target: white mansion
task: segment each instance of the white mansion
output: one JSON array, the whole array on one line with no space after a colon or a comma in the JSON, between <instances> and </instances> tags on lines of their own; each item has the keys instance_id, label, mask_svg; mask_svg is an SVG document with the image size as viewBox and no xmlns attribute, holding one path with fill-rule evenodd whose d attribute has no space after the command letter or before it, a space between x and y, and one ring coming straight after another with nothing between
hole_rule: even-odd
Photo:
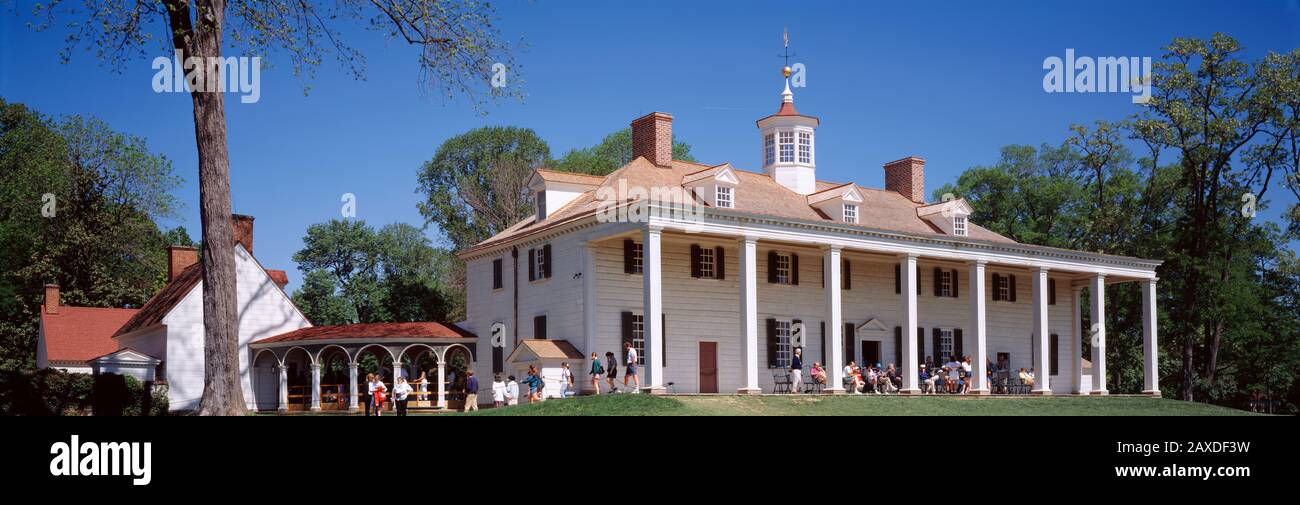
<instances>
[{"instance_id":1,"label":"white mansion","mask_svg":"<svg viewBox=\"0 0 1300 505\"><path fill-rule=\"evenodd\" d=\"M634 160L605 177L537 170L529 183L537 198L536 214L460 253L467 264L467 331L478 335L480 352L476 370L483 376L516 370L506 359L521 342L537 339L566 340L583 356L613 352L621 358L624 341L640 351L642 387L650 392L690 393L771 392L775 372L787 367L793 346L803 347L805 368L817 360L828 370L827 392L840 393L845 362L897 363L904 375L903 393L918 393L918 365L928 357L972 356L975 393L988 393L986 362L1039 370L1033 394L1106 394L1104 285L1138 281L1143 291L1145 393L1158 396L1155 309L1157 261L1020 244L968 221L972 206L962 199L933 203L925 202L923 158L909 157L885 164L885 190L816 179L816 119L796 112L788 82L778 112L757 121L764 163L762 173L672 159L672 115L655 112L632 121ZM687 190L697 207L692 215L648 212L644 220L602 220L602 195L619 194L614 188L677 188ZM1081 329L1080 293L1089 289L1093 328ZM1085 378L1081 343L1092 338L1091 377ZM570 364L583 387L589 362L579 358Z\"/></svg>"}]
</instances>

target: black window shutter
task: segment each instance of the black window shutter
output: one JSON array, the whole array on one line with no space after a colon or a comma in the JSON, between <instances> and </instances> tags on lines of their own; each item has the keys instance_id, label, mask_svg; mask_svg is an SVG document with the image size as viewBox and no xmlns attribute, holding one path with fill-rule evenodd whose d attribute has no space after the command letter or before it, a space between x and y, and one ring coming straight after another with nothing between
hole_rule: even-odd
<instances>
[{"instance_id":1,"label":"black window shutter","mask_svg":"<svg viewBox=\"0 0 1300 505\"><path fill-rule=\"evenodd\" d=\"M665 312L661 312L661 347L660 351L661 357L661 365L667 367L667 347L666 314Z\"/></svg>"},{"instance_id":2,"label":"black window shutter","mask_svg":"<svg viewBox=\"0 0 1300 505\"><path fill-rule=\"evenodd\" d=\"M1049 339L1049 353L1050 375L1057 375L1058 373L1059 360L1058 345L1058 334L1050 334Z\"/></svg>"},{"instance_id":3,"label":"black window shutter","mask_svg":"<svg viewBox=\"0 0 1300 505\"><path fill-rule=\"evenodd\" d=\"M702 276L701 257L701 247L697 244L691 244L690 249L690 260L691 276L694 278L699 278Z\"/></svg>"},{"instance_id":4,"label":"black window shutter","mask_svg":"<svg viewBox=\"0 0 1300 505\"><path fill-rule=\"evenodd\" d=\"M954 346L954 354L960 359L964 357L963 333L962 329L958 328L953 330Z\"/></svg>"},{"instance_id":5,"label":"black window shutter","mask_svg":"<svg viewBox=\"0 0 1300 505\"><path fill-rule=\"evenodd\" d=\"M959 295L959 283L958 270L954 268L951 272L952 290L952 296L956 299Z\"/></svg>"},{"instance_id":6,"label":"black window shutter","mask_svg":"<svg viewBox=\"0 0 1300 505\"><path fill-rule=\"evenodd\" d=\"M1001 276L997 274L992 274L992 301L999 301L1002 299L1000 290L1001 280Z\"/></svg>"},{"instance_id":7,"label":"black window shutter","mask_svg":"<svg viewBox=\"0 0 1300 505\"><path fill-rule=\"evenodd\" d=\"M895 290L896 294L901 294L901 264L896 264L894 269L895 277Z\"/></svg>"},{"instance_id":8,"label":"black window shutter","mask_svg":"<svg viewBox=\"0 0 1300 505\"><path fill-rule=\"evenodd\" d=\"M1056 305L1056 283L1055 279L1048 279L1048 305Z\"/></svg>"},{"instance_id":9,"label":"black window shutter","mask_svg":"<svg viewBox=\"0 0 1300 505\"><path fill-rule=\"evenodd\" d=\"M503 260L499 258L493 260L493 289L499 289L503 287Z\"/></svg>"},{"instance_id":10,"label":"black window shutter","mask_svg":"<svg viewBox=\"0 0 1300 505\"><path fill-rule=\"evenodd\" d=\"M843 346L842 351L844 354L843 364L847 364L850 361L852 361L854 346L853 342L855 341L854 334L855 323L848 322L844 324L844 328L842 336Z\"/></svg>"},{"instance_id":11,"label":"black window shutter","mask_svg":"<svg viewBox=\"0 0 1300 505\"><path fill-rule=\"evenodd\" d=\"M842 262L842 270L841 274L842 278L842 288L845 290L851 290L851 274L850 261L845 258Z\"/></svg>"},{"instance_id":12,"label":"black window shutter","mask_svg":"<svg viewBox=\"0 0 1300 505\"><path fill-rule=\"evenodd\" d=\"M896 351L895 354L895 361L900 367L902 362L903 349L902 328L897 326L894 328L895 346Z\"/></svg>"},{"instance_id":13,"label":"black window shutter","mask_svg":"<svg viewBox=\"0 0 1300 505\"><path fill-rule=\"evenodd\" d=\"M827 274L826 260L824 256L821 259L821 284L822 288L826 287L825 283L825 279Z\"/></svg>"},{"instance_id":14,"label":"black window shutter","mask_svg":"<svg viewBox=\"0 0 1300 505\"><path fill-rule=\"evenodd\" d=\"M934 278L933 282L934 290L934 296L938 297L942 295L942 284L941 280L942 274L942 269L939 267L935 267L933 270Z\"/></svg>"},{"instance_id":15,"label":"black window shutter","mask_svg":"<svg viewBox=\"0 0 1300 505\"><path fill-rule=\"evenodd\" d=\"M536 251L535 249L529 249L528 254L528 277L530 282L536 279L536 263L535 259Z\"/></svg>"},{"instance_id":16,"label":"black window shutter","mask_svg":"<svg viewBox=\"0 0 1300 505\"><path fill-rule=\"evenodd\" d=\"M1009 299L1010 302L1016 302L1016 276L1014 275L1007 276Z\"/></svg>"},{"instance_id":17,"label":"black window shutter","mask_svg":"<svg viewBox=\"0 0 1300 505\"><path fill-rule=\"evenodd\" d=\"M718 246L715 249L715 253L714 258L715 264L714 268L715 272L715 277L720 280L725 279L725 251L724 247Z\"/></svg>"},{"instance_id":18,"label":"black window shutter","mask_svg":"<svg viewBox=\"0 0 1300 505\"><path fill-rule=\"evenodd\" d=\"M768 283L777 283L777 263L778 253L774 250L768 252L767 258L768 272Z\"/></svg>"},{"instance_id":19,"label":"black window shutter","mask_svg":"<svg viewBox=\"0 0 1300 505\"><path fill-rule=\"evenodd\" d=\"M829 365L829 349L827 340L826 325L825 320L819 323L820 331L822 355L822 359L823 365Z\"/></svg>"},{"instance_id":20,"label":"black window shutter","mask_svg":"<svg viewBox=\"0 0 1300 505\"><path fill-rule=\"evenodd\" d=\"M621 313L621 342L632 345L634 333L634 313L630 311L625 311ZM627 357L626 346L620 346L622 354L622 363L627 363Z\"/></svg>"},{"instance_id":21,"label":"black window shutter","mask_svg":"<svg viewBox=\"0 0 1300 505\"><path fill-rule=\"evenodd\" d=\"M923 287L921 270L918 266L915 270L916 280L916 295L923 295Z\"/></svg>"},{"instance_id":22,"label":"black window shutter","mask_svg":"<svg viewBox=\"0 0 1300 505\"><path fill-rule=\"evenodd\" d=\"M543 315L534 317L534 338L543 340L547 339L547 316Z\"/></svg>"},{"instance_id":23,"label":"black window shutter","mask_svg":"<svg viewBox=\"0 0 1300 505\"><path fill-rule=\"evenodd\" d=\"M623 243L624 247L624 269L626 274L634 274L635 272L634 258L635 254L635 242L631 239L625 239Z\"/></svg>"},{"instance_id":24,"label":"black window shutter","mask_svg":"<svg viewBox=\"0 0 1300 505\"><path fill-rule=\"evenodd\" d=\"M550 243L543 246L543 258L544 278L552 278L552 265L553 261L552 250Z\"/></svg>"},{"instance_id":25,"label":"black window shutter","mask_svg":"<svg viewBox=\"0 0 1300 505\"><path fill-rule=\"evenodd\" d=\"M777 368L777 338L776 334L777 324L777 320L773 318L769 318L766 323L767 329L767 355L769 368Z\"/></svg>"},{"instance_id":26,"label":"black window shutter","mask_svg":"<svg viewBox=\"0 0 1300 505\"><path fill-rule=\"evenodd\" d=\"M926 355L924 351L925 348L924 343L924 328L918 327L916 332L918 355L914 357L919 363L923 363Z\"/></svg>"},{"instance_id":27,"label":"black window shutter","mask_svg":"<svg viewBox=\"0 0 1300 505\"><path fill-rule=\"evenodd\" d=\"M936 363L946 363L945 357L939 356L942 351L942 332L940 328L933 328L932 331L933 353L935 354L934 358Z\"/></svg>"},{"instance_id":28,"label":"black window shutter","mask_svg":"<svg viewBox=\"0 0 1300 505\"><path fill-rule=\"evenodd\" d=\"M798 255L791 253L790 256L791 281L791 285L799 285L799 264Z\"/></svg>"},{"instance_id":29,"label":"black window shutter","mask_svg":"<svg viewBox=\"0 0 1300 505\"><path fill-rule=\"evenodd\" d=\"M492 347L492 358L493 374L500 373L503 371L504 347Z\"/></svg>"}]
</instances>

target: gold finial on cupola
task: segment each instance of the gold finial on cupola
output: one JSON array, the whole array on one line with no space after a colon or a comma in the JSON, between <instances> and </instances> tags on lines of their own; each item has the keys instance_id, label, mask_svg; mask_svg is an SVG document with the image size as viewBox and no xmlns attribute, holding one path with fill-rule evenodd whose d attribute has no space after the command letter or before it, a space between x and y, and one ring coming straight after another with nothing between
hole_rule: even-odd
<instances>
[{"instance_id":1,"label":"gold finial on cupola","mask_svg":"<svg viewBox=\"0 0 1300 505\"><path fill-rule=\"evenodd\" d=\"M782 73L783 77L788 79L791 76L792 70L789 64L789 58L794 55L790 53L788 49L789 45L788 28L787 26L783 31L783 44L785 49L784 54L777 56L784 58L785 64L782 69Z\"/></svg>"}]
</instances>

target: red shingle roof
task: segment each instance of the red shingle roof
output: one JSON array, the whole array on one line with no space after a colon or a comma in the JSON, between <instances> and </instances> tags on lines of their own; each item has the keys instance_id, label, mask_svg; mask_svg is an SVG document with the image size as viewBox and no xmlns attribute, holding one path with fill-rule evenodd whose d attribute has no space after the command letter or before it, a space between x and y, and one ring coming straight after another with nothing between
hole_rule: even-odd
<instances>
[{"instance_id":1,"label":"red shingle roof","mask_svg":"<svg viewBox=\"0 0 1300 505\"><path fill-rule=\"evenodd\" d=\"M202 280L202 273L201 264L197 263L188 267L145 303L134 316L112 336L118 336L161 323L162 319Z\"/></svg>"},{"instance_id":2,"label":"red shingle roof","mask_svg":"<svg viewBox=\"0 0 1300 505\"><path fill-rule=\"evenodd\" d=\"M44 342L47 360L52 364L62 364L81 363L117 350L117 344L112 338L114 332L135 315L139 309L75 307L59 306L57 314L49 314L42 311L41 317L44 329Z\"/></svg>"},{"instance_id":3,"label":"red shingle roof","mask_svg":"<svg viewBox=\"0 0 1300 505\"><path fill-rule=\"evenodd\" d=\"M282 342L347 339L395 339L440 338L449 339L476 338L475 335L453 324L430 322L403 322L399 323L366 323L326 326L316 326L299 329L255 342L259 344Z\"/></svg>"}]
</instances>

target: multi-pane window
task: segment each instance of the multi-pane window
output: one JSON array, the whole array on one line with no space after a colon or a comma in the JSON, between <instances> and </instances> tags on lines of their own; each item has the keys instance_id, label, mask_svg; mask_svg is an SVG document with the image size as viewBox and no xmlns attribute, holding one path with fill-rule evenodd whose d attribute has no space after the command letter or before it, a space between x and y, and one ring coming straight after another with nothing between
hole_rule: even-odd
<instances>
[{"instance_id":1,"label":"multi-pane window","mask_svg":"<svg viewBox=\"0 0 1300 505\"><path fill-rule=\"evenodd\" d=\"M775 134L767 134L764 138L765 160L765 165L772 165L775 161Z\"/></svg>"},{"instance_id":2,"label":"multi-pane window","mask_svg":"<svg viewBox=\"0 0 1300 505\"><path fill-rule=\"evenodd\" d=\"M792 355L791 342L791 322L778 320L776 323L776 330L775 334L776 344L776 365L780 368L789 367Z\"/></svg>"},{"instance_id":3,"label":"multi-pane window","mask_svg":"<svg viewBox=\"0 0 1300 505\"><path fill-rule=\"evenodd\" d=\"M781 131L779 133L780 161L784 163L794 162L794 131Z\"/></svg>"},{"instance_id":4,"label":"multi-pane window","mask_svg":"<svg viewBox=\"0 0 1300 505\"><path fill-rule=\"evenodd\" d=\"M777 283L786 284L790 284L792 279L791 274L791 257L787 254L776 254L776 279Z\"/></svg>"},{"instance_id":5,"label":"multi-pane window","mask_svg":"<svg viewBox=\"0 0 1300 505\"><path fill-rule=\"evenodd\" d=\"M534 262L535 271L538 279L545 278L546 264L549 259L546 256L547 247L540 247L535 249Z\"/></svg>"},{"instance_id":6,"label":"multi-pane window","mask_svg":"<svg viewBox=\"0 0 1300 505\"><path fill-rule=\"evenodd\" d=\"M940 346L939 353L941 358L946 358L951 357L956 358L954 355L954 334L952 330L940 330Z\"/></svg>"},{"instance_id":7,"label":"multi-pane window","mask_svg":"<svg viewBox=\"0 0 1300 505\"><path fill-rule=\"evenodd\" d=\"M632 247L632 272L638 274L643 273L643 243L634 243Z\"/></svg>"},{"instance_id":8,"label":"multi-pane window","mask_svg":"<svg viewBox=\"0 0 1300 505\"><path fill-rule=\"evenodd\" d=\"M720 185L716 187L716 196L715 201L716 207L723 208L733 208L733 188Z\"/></svg>"},{"instance_id":9,"label":"multi-pane window","mask_svg":"<svg viewBox=\"0 0 1300 505\"><path fill-rule=\"evenodd\" d=\"M546 193L543 191L537 191L535 200L536 204L536 214L539 220L545 218L546 214L545 209L546 211Z\"/></svg>"},{"instance_id":10,"label":"multi-pane window","mask_svg":"<svg viewBox=\"0 0 1300 505\"><path fill-rule=\"evenodd\" d=\"M811 163L812 139L811 133L807 132L799 132L799 148L798 150L800 163Z\"/></svg>"},{"instance_id":11,"label":"multi-pane window","mask_svg":"<svg viewBox=\"0 0 1300 505\"><path fill-rule=\"evenodd\" d=\"M844 221L848 223L858 223L858 206L855 204L844 204L843 209Z\"/></svg>"},{"instance_id":12,"label":"multi-pane window","mask_svg":"<svg viewBox=\"0 0 1300 505\"><path fill-rule=\"evenodd\" d=\"M967 236L967 222L965 216L954 216L953 221L953 230L955 236Z\"/></svg>"},{"instance_id":13,"label":"multi-pane window","mask_svg":"<svg viewBox=\"0 0 1300 505\"><path fill-rule=\"evenodd\" d=\"M1001 281L996 283L995 288L998 292L998 300L1010 300L1010 290L1009 283L1006 277L1001 277Z\"/></svg>"},{"instance_id":14,"label":"multi-pane window","mask_svg":"<svg viewBox=\"0 0 1300 505\"><path fill-rule=\"evenodd\" d=\"M708 247L699 249L699 265L701 277L708 278L716 278L715 257L715 249Z\"/></svg>"},{"instance_id":15,"label":"multi-pane window","mask_svg":"<svg viewBox=\"0 0 1300 505\"><path fill-rule=\"evenodd\" d=\"M642 314L634 314L632 317L632 347L636 350L638 365L644 365L645 347L645 341L644 320Z\"/></svg>"},{"instance_id":16,"label":"multi-pane window","mask_svg":"<svg viewBox=\"0 0 1300 505\"><path fill-rule=\"evenodd\" d=\"M493 289L501 289L503 286L503 261L501 258L493 259Z\"/></svg>"},{"instance_id":17,"label":"multi-pane window","mask_svg":"<svg viewBox=\"0 0 1300 505\"><path fill-rule=\"evenodd\" d=\"M955 280L953 277L953 271L949 270L944 270L940 272L940 295L944 297L949 297L953 296L953 283Z\"/></svg>"}]
</instances>

